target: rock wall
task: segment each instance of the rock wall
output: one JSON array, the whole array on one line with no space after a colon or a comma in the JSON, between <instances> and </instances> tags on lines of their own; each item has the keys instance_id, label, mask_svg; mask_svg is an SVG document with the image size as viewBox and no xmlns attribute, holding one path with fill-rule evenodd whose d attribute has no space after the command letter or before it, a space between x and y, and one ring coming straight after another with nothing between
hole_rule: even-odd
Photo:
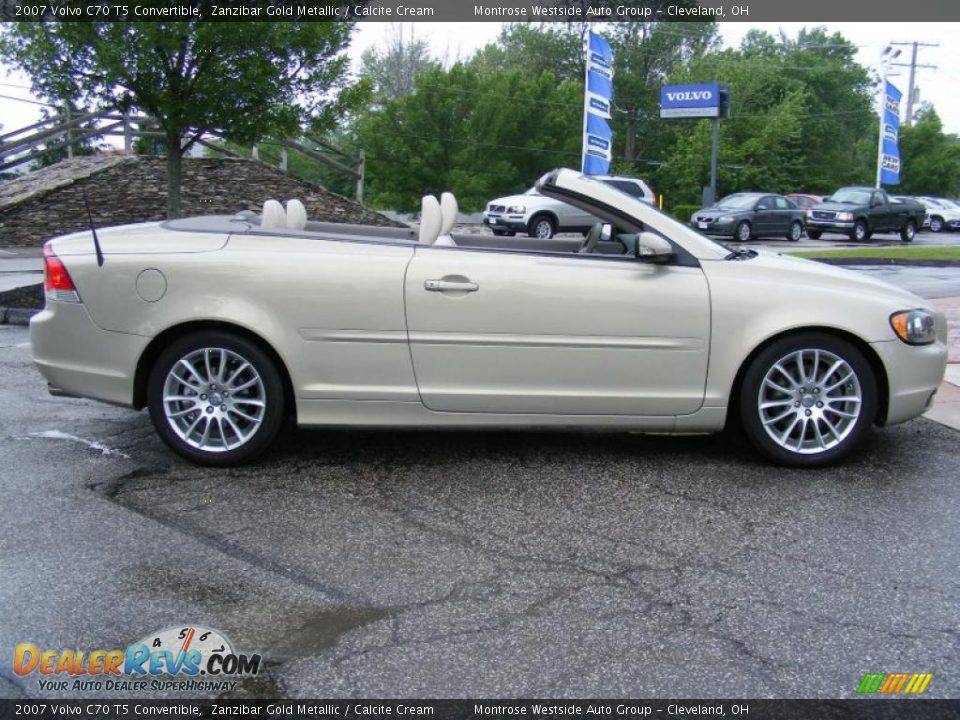
<instances>
[{"instance_id":1,"label":"rock wall","mask_svg":"<svg viewBox=\"0 0 960 720\"><path fill-rule=\"evenodd\" d=\"M51 237L88 228L89 224L83 195L85 190L94 222L98 227L136 222L163 220L166 216L166 167L164 158L136 156L132 157L94 157L76 158L0 184L0 244L15 246L37 246ZM311 220L391 226L402 225L348 199L258 162L242 159L184 158L181 197L182 215L231 214L246 209L259 211L265 199L272 198L282 201L296 197L304 201Z\"/></svg>"}]
</instances>

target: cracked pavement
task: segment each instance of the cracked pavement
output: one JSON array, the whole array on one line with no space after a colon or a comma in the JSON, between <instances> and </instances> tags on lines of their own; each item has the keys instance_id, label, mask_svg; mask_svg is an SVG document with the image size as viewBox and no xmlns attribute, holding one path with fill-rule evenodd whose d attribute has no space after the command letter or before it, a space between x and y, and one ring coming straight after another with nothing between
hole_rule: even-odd
<instances>
[{"instance_id":1,"label":"cracked pavement","mask_svg":"<svg viewBox=\"0 0 960 720\"><path fill-rule=\"evenodd\" d=\"M289 428L277 448L258 465L225 471L193 467L170 455L153 434L147 415L87 401L51 398L30 364L26 329L0 325L0 491L0 649L0 695L52 696L12 671L12 647L27 640L49 648L121 648L156 629L193 621L221 630L244 652L263 652L271 666L265 682L236 692L301 697L851 697L864 672L934 672L927 697L960 697L960 556L959 434L925 419L877 431L847 463L822 471L785 470L764 464L734 437L664 437L623 433L306 431Z\"/></svg>"}]
</instances>

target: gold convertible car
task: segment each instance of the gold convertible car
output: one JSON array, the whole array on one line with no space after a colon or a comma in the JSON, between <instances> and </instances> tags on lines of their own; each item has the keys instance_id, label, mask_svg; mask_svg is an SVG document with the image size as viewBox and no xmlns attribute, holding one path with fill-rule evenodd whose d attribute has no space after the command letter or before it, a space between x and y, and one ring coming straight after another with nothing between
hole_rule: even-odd
<instances>
[{"instance_id":1,"label":"gold convertible car","mask_svg":"<svg viewBox=\"0 0 960 720\"><path fill-rule=\"evenodd\" d=\"M852 272L777 254L729 249L631 196L567 168L541 177L537 191L601 218L584 238L519 238L450 234L457 212L454 196L425 196L418 230L310 222L300 201L266 202L262 213L192 218L87 231L53 239L44 246L46 306L30 323L34 361L55 394L93 398L138 409L147 407L160 437L174 450L199 464L226 465L249 461L267 448L290 413L301 426L606 428L675 433L713 432L736 420L760 453L778 464L821 466L844 455L872 426L903 422L924 413L942 379L946 361L946 323L942 314L918 296Z\"/></svg>"}]
</instances>

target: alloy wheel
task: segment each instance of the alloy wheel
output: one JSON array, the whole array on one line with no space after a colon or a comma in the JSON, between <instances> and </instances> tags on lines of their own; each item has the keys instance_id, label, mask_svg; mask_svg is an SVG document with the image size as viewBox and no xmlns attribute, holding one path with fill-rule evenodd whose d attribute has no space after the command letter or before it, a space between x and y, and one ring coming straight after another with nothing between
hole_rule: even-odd
<instances>
[{"instance_id":1,"label":"alloy wheel","mask_svg":"<svg viewBox=\"0 0 960 720\"><path fill-rule=\"evenodd\" d=\"M781 358L771 366L762 380L757 400L757 408L764 430L775 443L788 451L803 454L815 454L824 452L840 444L853 430L860 418L864 403L863 392L857 374L848 362L834 353L823 349L812 348L793 351Z\"/></svg>"},{"instance_id":2,"label":"alloy wheel","mask_svg":"<svg viewBox=\"0 0 960 720\"><path fill-rule=\"evenodd\" d=\"M208 452L223 452L243 446L255 435L264 421L266 410L266 392L264 381L251 362L232 350L212 347L198 349L179 359L168 371L162 388L162 409L170 427L177 436L190 446Z\"/></svg>"}]
</instances>

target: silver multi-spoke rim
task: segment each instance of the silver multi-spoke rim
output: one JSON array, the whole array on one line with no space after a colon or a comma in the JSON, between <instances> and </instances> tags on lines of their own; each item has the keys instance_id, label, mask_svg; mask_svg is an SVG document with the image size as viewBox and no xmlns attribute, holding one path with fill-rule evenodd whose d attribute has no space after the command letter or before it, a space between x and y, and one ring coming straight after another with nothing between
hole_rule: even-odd
<instances>
[{"instance_id":1,"label":"silver multi-spoke rim","mask_svg":"<svg viewBox=\"0 0 960 720\"><path fill-rule=\"evenodd\" d=\"M742 223L738 230L738 238L741 242L745 242L749 241L751 232L749 227L746 223Z\"/></svg>"},{"instance_id":2,"label":"silver multi-spoke rim","mask_svg":"<svg viewBox=\"0 0 960 720\"><path fill-rule=\"evenodd\" d=\"M256 434L263 421L266 408L266 394L264 384L259 374L250 362L235 352L222 348L211 347L196 350L178 360L168 372L163 388L163 410L169 424L178 437L192 447L209 452L223 452L243 446Z\"/></svg>"},{"instance_id":3,"label":"silver multi-spoke rim","mask_svg":"<svg viewBox=\"0 0 960 720\"><path fill-rule=\"evenodd\" d=\"M793 223L791 227L791 239L795 241L799 240L802 234L802 226L798 223Z\"/></svg>"},{"instance_id":4,"label":"silver multi-spoke rim","mask_svg":"<svg viewBox=\"0 0 960 720\"><path fill-rule=\"evenodd\" d=\"M856 373L847 361L832 352L822 349L804 349L792 352L774 363L763 378L758 395L758 410L764 430L779 446L793 452L804 454L822 453L840 444L853 430L860 416L863 405L862 389Z\"/></svg>"},{"instance_id":5,"label":"silver multi-spoke rim","mask_svg":"<svg viewBox=\"0 0 960 720\"><path fill-rule=\"evenodd\" d=\"M551 234L551 223L547 220L540 220L536 225L536 233L537 237L542 238L549 238Z\"/></svg>"}]
</instances>

